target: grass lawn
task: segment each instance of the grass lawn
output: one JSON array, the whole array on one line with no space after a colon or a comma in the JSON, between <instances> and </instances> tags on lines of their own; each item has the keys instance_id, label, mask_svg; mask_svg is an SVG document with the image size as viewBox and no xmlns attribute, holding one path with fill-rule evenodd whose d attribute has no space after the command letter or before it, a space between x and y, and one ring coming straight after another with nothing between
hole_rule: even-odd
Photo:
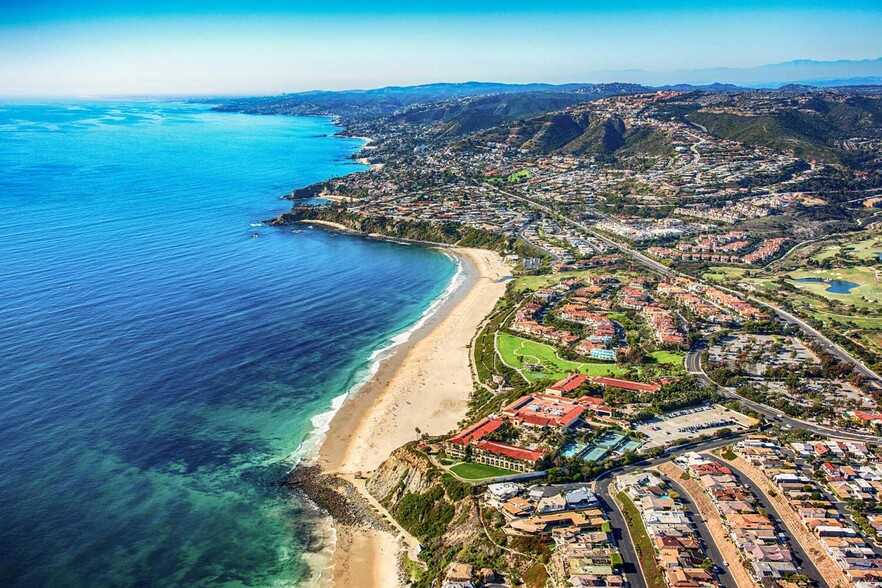
<instances>
[{"instance_id":1,"label":"grass lawn","mask_svg":"<svg viewBox=\"0 0 882 588\"><path fill-rule=\"evenodd\" d=\"M521 171L515 172L504 178L495 177L487 179L489 182L497 185L518 183L529 179L534 176L528 169L522 169Z\"/></svg>"},{"instance_id":2,"label":"grass lawn","mask_svg":"<svg viewBox=\"0 0 882 588\"><path fill-rule=\"evenodd\" d=\"M534 379L561 379L573 372L578 372L592 376L623 374L625 370L612 363L584 363L571 361L560 358L552 346L536 342L500 332L497 341L498 348L506 364L517 369L523 369L525 374ZM540 372L529 372L524 367L524 363L539 363L545 368Z\"/></svg>"},{"instance_id":3,"label":"grass lawn","mask_svg":"<svg viewBox=\"0 0 882 588\"><path fill-rule=\"evenodd\" d=\"M650 353L649 356L655 360L655 363L677 365L684 365L685 355L681 353L662 350Z\"/></svg>"},{"instance_id":4,"label":"grass lawn","mask_svg":"<svg viewBox=\"0 0 882 588\"><path fill-rule=\"evenodd\" d=\"M833 321L840 323L848 324L852 323L859 328L865 329L882 330L882 316L875 313L866 313L867 316L849 315L844 315L817 309L818 301L811 301L803 305L803 308L799 309L800 314L812 317L826 323Z\"/></svg>"},{"instance_id":5,"label":"grass lawn","mask_svg":"<svg viewBox=\"0 0 882 588\"><path fill-rule=\"evenodd\" d=\"M747 270L745 268L722 266L718 266L709 269L702 276L703 279L709 281L720 282L728 278L741 278Z\"/></svg>"},{"instance_id":6,"label":"grass lawn","mask_svg":"<svg viewBox=\"0 0 882 588\"><path fill-rule=\"evenodd\" d=\"M877 262L882 251L882 237L877 235L850 243L836 244L832 244L823 248L813 255L812 259L819 261L832 258L836 256L840 253L844 253L847 257L863 261L873 262Z\"/></svg>"},{"instance_id":7,"label":"grass lawn","mask_svg":"<svg viewBox=\"0 0 882 588\"><path fill-rule=\"evenodd\" d=\"M828 285L822 282L810 283L802 283L791 280L789 282L798 288L802 289L835 301L877 311L882 311L882 284L877 283L876 274L872 268L864 267L823 270L806 270L796 271L789 274L792 279L805 278L816 278L828 280L841 280L860 284L848 293L832 293L828 291ZM880 280L882 280L882 272L880 272Z\"/></svg>"},{"instance_id":8,"label":"grass lawn","mask_svg":"<svg viewBox=\"0 0 882 588\"><path fill-rule=\"evenodd\" d=\"M853 243L848 247L850 255L858 259L871 262L878 262L882 253L882 236L876 235L876 236L860 241Z\"/></svg>"},{"instance_id":9,"label":"grass lawn","mask_svg":"<svg viewBox=\"0 0 882 588\"><path fill-rule=\"evenodd\" d=\"M494 477L510 475L518 473L513 471L491 466L476 463L464 462L449 469L462 479L471 480L480 480Z\"/></svg>"},{"instance_id":10,"label":"grass lawn","mask_svg":"<svg viewBox=\"0 0 882 588\"><path fill-rule=\"evenodd\" d=\"M636 273L619 270L614 270L602 268L597 268L552 274L533 276L524 276L517 278L513 287L515 292L520 293L528 289L534 291L545 287L552 286L566 279L577 279L583 281L591 276L602 275L612 275L623 281L636 277Z\"/></svg>"}]
</instances>

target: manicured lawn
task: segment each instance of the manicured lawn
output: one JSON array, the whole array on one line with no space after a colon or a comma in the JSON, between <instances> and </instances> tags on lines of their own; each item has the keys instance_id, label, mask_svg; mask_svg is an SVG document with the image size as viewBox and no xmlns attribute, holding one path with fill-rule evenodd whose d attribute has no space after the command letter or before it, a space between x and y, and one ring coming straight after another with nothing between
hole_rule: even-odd
<instances>
[{"instance_id":1,"label":"manicured lawn","mask_svg":"<svg viewBox=\"0 0 882 588\"><path fill-rule=\"evenodd\" d=\"M820 310L811 310L818 306L817 300L805 304L804 308L800 309L800 314L812 317L823 322L836 321L842 323L852 323L859 328L877 330L882 329L882 314L865 312L866 316L861 316L857 315L853 316L827 312Z\"/></svg>"},{"instance_id":2,"label":"manicured lawn","mask_svg":"<svg viewBox=\"0 0 882 588\"><path fill-rule=\"evenodd\" d=\"M565 279L573 278L583 280L593 275L598 275L603 272L595 270L584 270L579 271L533 276L524 276L517 278L513 287L515 291L519 293L529 289L534 291L546 287L554 285Z\"/></svg>"},{"instance_id":3,"label":"manicured lawn","mask_svg":"<svg viewBox=\"0 0 882 588\"><path fill-rule=\"evenodd\" d=\"M656 363L675 365L682 365L684 362L685 355L681 353L661 350L650 353L650 357L654 359Z\"/></svg>"},{"instance_id":4,"label":"manicured lawn","mask_svg":"<svg viewBox=\"0 0 882 588\"><path fill-rule=\"evenodd\" d=\"M850 255L858 259L871 262L878 262L882 253L882 237L877 235L868 239L856 242L847 247Z\"/></svg>"},{"instance_id":5,"label":"manicured lawn","mask_svg":"<svg viewBox=\"0 0 882 588\"><path fill-rule=\"evenodd\" d=\"M835 257L840 253L844 253L846 257L869 262L878 262L880 254L882 254L882 237L877 236L873 236L868 238L850 243L838 244L832 244L822 249L812 256L813 260L821 261Z\"/></svg>"},{"instance_id":6,"label":"manicured lawn","mask_svg":"<svg viewBox=\"0 0 882 588\"><path fill-rule=\"evenodd\" d=\"M747 271L745 268L721 266L711 268L706 272L702 276L704 280L719 282L729 278L740 278Z\"/></svg>"},{"instance_id":7,"label":"manicured lawn","mask_svg":"<svg viewBox=\"0 0 882 588\"><path fill-rule=\"evenodd\" d=\"M525 374L534 379L561 379L573 372L579 372L590 376L611 375L625 373L623 369L612 363L584 363L571 361L560 358L552 346L536 342L500 332L497 341L498 348L506 364L517 369L523 369ZM545 368L539 372L530 372L524 368L524 363L540 364Z\"/></svg>"},{"instance_id":8,"label":"manicured lawn","mask_svg":"<svg viewBox=\"0 0 882 588\"><path fill-rule=\"evenodd\" d=\"M480 464L465 462L450 468L452 472L463 479L472 480L479 480L494 477L511 475L518 473L513 471L491 466Z\"/></svg>"},{"instance_id":9,"label":"manicured lawn","mask_svg":"<svg viewBox=\"0 0 882 588\"><path fill-rule=\"evenodd\" d=\"M515 172L504 178L495 177L487 179L489 182L495 184L510 184L525 181L533 176L532 172L526 169L522 169L521 171Z\"/></svg>"},{"instance_id":10,"label":"manicured lawn","mask_svg":"<svg viewBox=\"0 0 882 588\"><path fill-rule=\"evenodd\" d=\"M828 280L841 280L860 284L848 293L832 293L828 291L828 285L822 282L810 283L790 281L796 287L845 304L854 304L855 306L882 311L882 284L877 283L874 269L866 267L847 268L826 270L806 270L791 272L790 277L794 279L803 278L816 278Z\"/></svg>"},{"instance_id":11,"label":"manicured lawn","mask_svg":"<svg viewBox=\"0 0 882 588\"><path fill-rule=\"evenodd\" d=\"M576 279L584 282L589 276L604 275L613 275L623 282L637 276L637 274L633 272L623 270L606 268L601 267L583 270L571 271L561 273L532 276L520 276L514 283L514 291L518 293L528 289L534 291L545 287L552 286L564 280L571 279Z\"/></svg>"}]
</instances>

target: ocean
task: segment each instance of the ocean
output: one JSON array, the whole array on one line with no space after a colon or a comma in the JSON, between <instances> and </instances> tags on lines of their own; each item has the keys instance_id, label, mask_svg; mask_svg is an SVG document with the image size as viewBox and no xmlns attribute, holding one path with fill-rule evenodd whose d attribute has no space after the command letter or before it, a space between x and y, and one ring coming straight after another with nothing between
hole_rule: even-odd
<instances>
[{"instance_id":1,"label":"ocean","mask_svg":"<svg viewBox=\"0 0 882 588\"><path fill-rule=\"evenodd\" d=\"M454 261L438 251L302 227L268 227L259 223L291 207L278 196L314 182L365 169L349 159L363 141L336 137L330 119L213 113L207 106L176 103L88 101L0 104L0 522L0 586L305 586L315 584L322 557L305 557L328 547L321 528L326 520L277 482L305 455L342 395L368 377L386 348L400 342L445 291L458 269Z\"/></svg>"}]
</instances>

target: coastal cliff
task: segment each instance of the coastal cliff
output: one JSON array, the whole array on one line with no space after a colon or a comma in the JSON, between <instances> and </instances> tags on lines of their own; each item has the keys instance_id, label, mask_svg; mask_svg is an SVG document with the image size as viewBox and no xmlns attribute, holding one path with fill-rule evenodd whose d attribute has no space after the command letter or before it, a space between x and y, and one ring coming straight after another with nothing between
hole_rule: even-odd
<instances>
[{"instance_id":1,"label":"coastal cliff","mask_svg":"<svg viewBox=\"0 0 882 588\"><path fill-rule=\"evenodd\" d=\"M543 566L531 557L519 554L518 538L513 541L502 532L501 516L494 510L482 513L472 485L459 481L433 464L430 457L413 442L398 449L372 473L365 487L394 517L398 523L419 540L422 547L419 562L405 562L404 570L411 585L415 588L427 588L442 580L451 561L466 562L480 569L504 570L511 580L524 579L527 586L542 586L545 580L533 584L531 580Z\"/></svg>"},{"instance_id":2,"label":"coastal cliff","mask_svg":"<svg viewBox=\"0 0 882 588\"><path fill-rule=\"evenodd\" d=\"M366 235L379 236L402 240L485 249L501 252L509 252L541 258L543 254L531 246L516 238L478 228L450 222L435 222L404 220L380 216L368 216L351 212L342 207L332 206L302 206L282 214L269 222L274 226L281 226L311 221L338 225L348 230Z\"/></svg>"}]
</instances>

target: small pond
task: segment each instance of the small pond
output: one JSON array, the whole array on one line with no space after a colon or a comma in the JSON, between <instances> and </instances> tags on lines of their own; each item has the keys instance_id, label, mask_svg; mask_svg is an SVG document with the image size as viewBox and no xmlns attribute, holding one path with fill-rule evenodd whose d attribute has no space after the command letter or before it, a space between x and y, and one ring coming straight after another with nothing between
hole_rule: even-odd
<instances>
[{"instance_id":1,"label":"small pond","mask_svg":"<svg viewBox=\"0 0 882 588\"><path fill-rule=\"evenodd\" d=\"M849 294L851 290L860 286L860 284L854 282L839 280L834 280L810 277L795 279L794 281L801 283L823 283L828 284L827 292L837 294Z\"/></svg>"}]
</instances>

